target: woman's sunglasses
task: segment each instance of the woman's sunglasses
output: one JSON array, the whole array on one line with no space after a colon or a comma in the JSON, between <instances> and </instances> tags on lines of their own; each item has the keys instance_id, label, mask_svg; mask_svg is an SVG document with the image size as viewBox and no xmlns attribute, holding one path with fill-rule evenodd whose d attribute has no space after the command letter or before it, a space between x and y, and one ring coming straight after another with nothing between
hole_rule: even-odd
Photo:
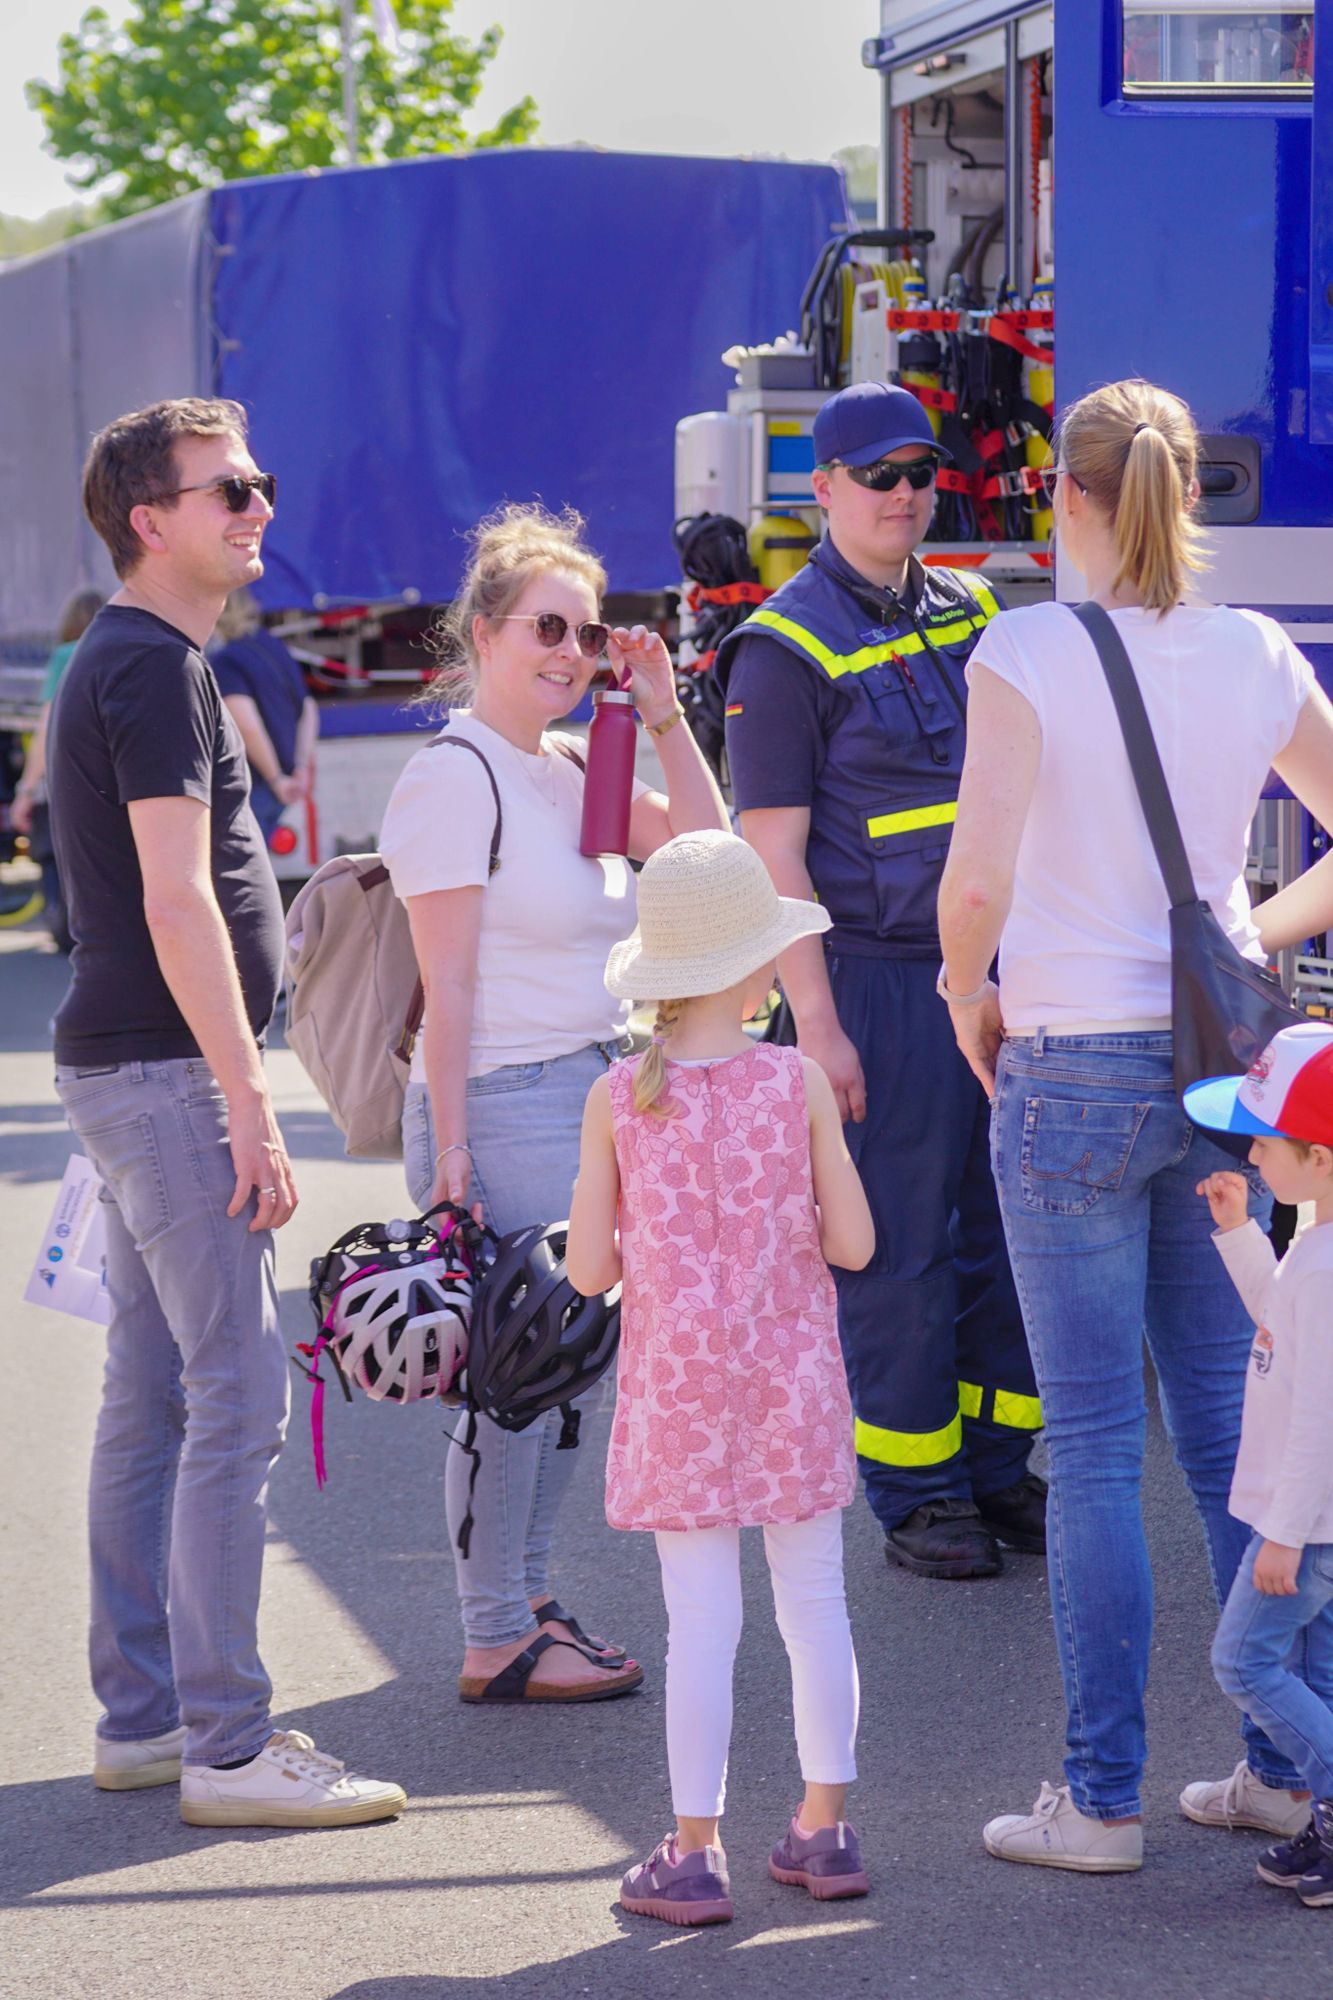
<instances>
[{"instance_id":1,"label":"woman's sunglasses","mask_svg":"<svg viewBox=\"0 0 1333 2000\"><path fill-rule=\"evenodd\" d=\"M527 622L532 625L538 642L547 649L553 649L561 643L570 629L570 622L559 613L545 612L540 614L502 614L500 622ZM605 650L610 630L604 622L584 621L575 628L575 636L580 652L589 659L598 659Z\"/></svg>"},{"instance_id":2,"label":"woman's sunglasses","mask_svg":"<svg viewBox=\"0 0 1333 2000\"><path fill-rule=\"evenodd\" d=\"M1082 493L1087 494L1088 488L1072 474L1065 465L1049 465L1038 470L1037 477L1040 495L1048 506L1053 503L1059 478L1063 476L1071 478Z\"/></svg>"},{"instance_id":3,"label":"woman's sunglasses","mask_svg":"<svg viewBox=\"0 0 1333 2000\"><path fill-rule=\"evenodd\" d=\"M934 453L907 461L882 460L863 467L843 466L852 481L862 487L878 492L892 492L902 479L906 479L910 487L916 491L924 491L935 478L938 462ZM844 463L833 460L825 470Z\"/></svg>"},{"instance_id":4,"label":"woman's sunglasses","mask_svg":"<svg viewBox=\"0 0 1333 2000\"><path fill-rule=\"evenodd\" d=\"M230 513L240 515L246 512L253 492L258 492L270 508L274 507L276 498L276 477L269 473L261 473L251 476L231 476L204 484L177 489L161 496L164 500L192 492L218 492Z\"/></svg>"}]
</instances>

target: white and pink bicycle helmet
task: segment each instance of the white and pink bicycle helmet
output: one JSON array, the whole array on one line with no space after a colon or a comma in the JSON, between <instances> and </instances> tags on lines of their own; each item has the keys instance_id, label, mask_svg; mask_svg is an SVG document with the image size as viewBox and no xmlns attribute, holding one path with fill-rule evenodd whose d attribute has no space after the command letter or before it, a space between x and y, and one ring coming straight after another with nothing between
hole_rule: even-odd
<instances>
[{"instance_id":1,"label":"white and pink bicycle helmet","mask_svg":"<svg viewBox=\"0 0 1333 2000\"><path fill-rule=\"evenodd\" d=\"M355 1382L371 1399L407 1403L434 1397L457 1402L456 1383L466 1361L477 1260L470 1219L449 1217L440 1229L425 1220L362 1224L345 1234L312 1268L311 1298L321 1327L321 1344L328 1349L344 1382Z\"/></svg>"},{"instance_id":2,"label":"white and pink bicycle helmet","mask_svg":"<svg viewBox=\"0 0 1333 2000\"><path fill-rule=\"evenodd\" d=\"M374 1400L409 1402L450 1394L466 1360L473 1285L470 1276L460 1267L438 1258L350 1274L333 1307L329 1344L345 1375Z\"/></svg>"}]
</instances>

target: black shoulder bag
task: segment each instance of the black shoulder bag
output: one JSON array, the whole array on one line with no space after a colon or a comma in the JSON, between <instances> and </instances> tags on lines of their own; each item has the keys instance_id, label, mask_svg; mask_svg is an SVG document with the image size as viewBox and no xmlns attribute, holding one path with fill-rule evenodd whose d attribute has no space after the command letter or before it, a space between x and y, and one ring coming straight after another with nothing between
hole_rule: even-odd
<instances>
[{"instance_id":1,"label":"black shoulder bag","mask_svg":"<svg viewBox=\"0 0 1333 2000\"><path fill-rule=\"evenodd\" d=\"M1173 1062L1176 1093L1207 1077L1245 1073L1273 1036L1306 1017L1288 1003L1276 974L1239 954L1206 901L1199 899L1150 723L1129 656L1110 616L1101 606L1087 601L1074 612L1093 642L1117 712L1131 768L1170 903ZM1225 1146L1229 1135L1212 1133L1214 1141ZM1249 1152L1249 1139L1228 1150Z\"/></svg>"}]
</instances>

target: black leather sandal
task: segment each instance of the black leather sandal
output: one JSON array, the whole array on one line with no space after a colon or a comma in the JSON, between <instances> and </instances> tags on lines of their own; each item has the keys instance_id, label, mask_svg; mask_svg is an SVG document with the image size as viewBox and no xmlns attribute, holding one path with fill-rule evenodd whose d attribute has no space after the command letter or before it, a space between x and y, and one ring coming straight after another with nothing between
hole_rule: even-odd
<instances>
[{"instance_id":1,"label":"black leather sandal","mask_svg":"<svg viewBox=\"0 0 1333 2000\"><path fill-rule=\"evenodd\" d=\"M629 1657L626 1650L587 1634L576 1619L553 1597L534 1608L533 1614L540 1623L557 1622L565 1625L574 1641L604 1665L623 1664Z\"/></svg>"},{"instance_id":2,"label":"black leather sandal","mask_svg":"<svg viewBox=\"0 0 1333 2000\"><path fill-rule=\"evenodd\" d=\"M628 1672L590 1652L583 1646L540 1632L526 1649L490 1680L462 1675L458 1683L460 1700L471 1704L514 1705L543 1703L568 1704L616 1698L634 1691L644 1680L643 1668L635 1666ZM567 1646L598 1667L601 1678L561 1685L530 1685L530 1677L540 1657L553 1646Z\"/></svg>"}]
</instances>

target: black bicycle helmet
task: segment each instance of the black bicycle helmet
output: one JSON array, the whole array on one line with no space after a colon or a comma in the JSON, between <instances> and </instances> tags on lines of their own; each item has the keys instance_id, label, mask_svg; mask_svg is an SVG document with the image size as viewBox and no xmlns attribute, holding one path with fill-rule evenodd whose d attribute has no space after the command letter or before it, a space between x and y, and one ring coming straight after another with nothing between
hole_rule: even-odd
<instances>
[{"instance_id":1,"label":"black bicycle helmet","mask_svg":"<svg viewBox=\"0 0 1333 2000\"><path fill-rule=\"evenodd\" d=\"M521 1431L548 1410L575 1401L602 1376L616 1352L620 1328L619 1290L586 1298L571 1286L564 1269L567 1222L530 1226L502 1237L474 1303L465 1380L467 1404L506 1430Z\"/></svg>"}]
</instances>

